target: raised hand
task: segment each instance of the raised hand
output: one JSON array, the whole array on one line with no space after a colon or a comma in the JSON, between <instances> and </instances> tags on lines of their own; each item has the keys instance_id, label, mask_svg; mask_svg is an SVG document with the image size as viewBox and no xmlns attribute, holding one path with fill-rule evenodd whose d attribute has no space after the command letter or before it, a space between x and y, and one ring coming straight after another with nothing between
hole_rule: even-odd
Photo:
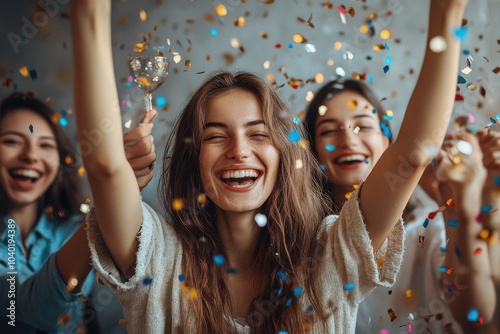
<instances>
[{"instance_id":1,"label":"raised hand","mask_svg":"<svg viewBox=\"0 0 500 334\"><path fill-rule=\"evenodd\" d=\"M154 143L154 139L151 133L153 126L152 122L156 114L156 110L150 110L145 114L143 123L139 124L136 128L123 134L126 157L132 168L136 177L139 188L141 190L153 179L153 169L156 158Z\"/></svg>"}]
</instances>

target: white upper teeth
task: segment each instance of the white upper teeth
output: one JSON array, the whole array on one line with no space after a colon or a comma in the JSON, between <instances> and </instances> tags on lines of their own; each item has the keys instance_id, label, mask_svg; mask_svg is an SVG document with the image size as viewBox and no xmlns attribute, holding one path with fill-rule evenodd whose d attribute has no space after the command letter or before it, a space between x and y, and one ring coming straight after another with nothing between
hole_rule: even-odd
<instances>
[{"instance_id":1,"label":"white upper teeth","mask_svg":"<svg viewBox=\"0 0 500 334\"><path fill-rule=\"evenodd\" d=\"M342 162L353 161L364 161L365 159L365 157L363 155L359 154L356 154L352 155L344 156L338 159L337 162L342 163Z\"/></svg>"},{"instance_id":2,"label":"white upper teeth","mask_svg":"<svg viewBox=\"0 0 500 334\"><path fill-rule=\"evenodd\" d=\"M238 170L236 171L224 171L221 176L222 179L237 178L256 177L258 177L258 172L254 170Z\"/></svg>"},{"instance_id":3,"label":"white upper teeth","mask_svg":"<svg viewBox=\"0 0 500 334\"><path fill-rule=\"evenodd\" d=\"M11 172L15 175L25 177L32 178L36 179L40 177L39 173L33 170L18 169Z\"/></svg>"}]
</instances>

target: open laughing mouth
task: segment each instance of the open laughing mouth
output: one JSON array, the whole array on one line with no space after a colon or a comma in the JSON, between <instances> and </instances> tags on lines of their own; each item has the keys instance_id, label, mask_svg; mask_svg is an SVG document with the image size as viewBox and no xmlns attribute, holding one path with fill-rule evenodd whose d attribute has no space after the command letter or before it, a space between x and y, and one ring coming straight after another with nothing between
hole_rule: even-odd
<instances>
[{"instance_id":1,"label":"open laughing mouth","mask_svg":"<svg viewBox=\"0 0 500 334\"><path fill-rule=\"evenodd\" d=\"M41 176L38 172L33 170L27 169L13 169L9 171L9 173L14 180L22 182L31 183L31 184L36 182Z\"/></svg>"},{"instance_id":2,"label":"open laughing mouth","mask_svg":"<svg viewBox=\"0 0 500 334\"><path fill-rule=\"evenodd\" d=\"M244 170L239 170L225 171L221 173L219 177L223 183L231 187L236 188L240 188L240 189L249 187L253 185L255 181L259 178L260 174L258 171L251 169L246 169Z\"/></svg>"},{"instance_id":3,"label":"open laughing mouth","mask_svg":"<svg viewBox=\"0 0 500 334\"><path fill-rule=\"evenodd\" d=\"M338 158L334 160L335 165L336 164L343 165L347 166L361 163L365 163L367 159L367 157L361 154L353 154L351 155L345 155Z\"/></svg>"}]
</instances>

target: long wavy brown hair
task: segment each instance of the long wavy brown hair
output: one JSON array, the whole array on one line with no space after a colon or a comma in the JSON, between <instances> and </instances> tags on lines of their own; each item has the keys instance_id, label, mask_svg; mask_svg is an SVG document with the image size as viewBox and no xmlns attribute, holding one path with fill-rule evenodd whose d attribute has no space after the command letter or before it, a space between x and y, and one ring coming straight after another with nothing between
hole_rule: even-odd
<instances>
[{"instance_id":1,"label":"long wavy brown hair","mask_svg":"<svg viewBox=\"0 0 500 334\"><path fill-rule=\"evenodd\" d=\"M78 173L79 168L75 152L70 143L71 143L64 129L54 121L56 113L50 106L30 92L14 92L2 100L0 107L0 121L7 115L21 109L28 109L36 113L46 120L55 136L60 161L60 168L57 176L51 185L39 200L39 210L46 208L50 208L53 215L62 218L80 214L80 205L85 201L85 194L83 189L82 180ZM0 214L4 215L8 213L10 206L10 201L4 189L0 185Z\"/></svg>"},{"instance_id":2,"label":"long wavy brown hair","mask_svg":"<svg viewBox=\"0 0 500 334\"><path fill-rule=\"evenodd\" d=\"M237 89L245 90L255 95L261 106L265 123L269 127L272 142L280 154L280 162L277 180L273 191L262 209L268 220L267 225L261 229L254 256L254 267L263 277L265 282L259 295L252 304L247 321L254 333L275 333L285 330L295 333L305 333L312 323L325 318L323 308L319 303L313 285L312 265L322 251L317 245L323 221L331 201L321 193L320 180L324 177L319 165L308 149L287 138L291 131L297 131L304 138L302 126L293 122L293 112L271 87L257 75L244 72L234 73L220 72L209 77L191 97L174 126L172 134L167 143L164 155L164 170L160 183L160 193L166 197L163 203L168 219L172 224L183 247L183 273L189 283L197 292L197 297L193 301L196 333L230 333L235 331L225 317L231 315L230 295L226 283L226 268L215 265L213 256L225 253L216 225L216 214L218 209L209 199L204 203L204 194L209 192L201 183L199 158L205 113L214 98ZM294 290L299 286L303 286L314 312L314 320L309 310L303 310L298 298L294 297ZM174 210L171 203L175 200L183 201L183 210ZM303 168L296 168L296 162L299 158L303 164Z\"/></svg>"}]
</instances>

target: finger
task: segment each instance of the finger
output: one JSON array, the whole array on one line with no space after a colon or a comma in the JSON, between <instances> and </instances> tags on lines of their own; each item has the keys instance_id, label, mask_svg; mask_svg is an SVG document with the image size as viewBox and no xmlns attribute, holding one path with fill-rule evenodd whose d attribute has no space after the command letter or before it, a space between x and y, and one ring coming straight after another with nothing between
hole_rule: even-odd
<instances>
[{"instance_id":1,"label":"finger","mask_svg":"<svg viewBox=\"0 0 500 334\"><path fill-rule=\"evenodd\" d=\"M137 141L144 137L151 135L153 126L153 124L140 124L135 128L125 133L124 134L124 143L127 147L128 146L134 145Z\"/></svg>"},{"instance_id":2,"label":"finger","mask_svg":"<svg viewBox=\"0 0 500 334\"><path fill-rule=\"evenodd\" d=\"M141 119L139 123L142 124L151 124L153 120L156 115L157 114L155 109L151 109L145 113L143 118Z\"/></svg>"},{"instance_id":3,"label":"finger","mask_svg":"<svg viewBox=\"0 0 500 334\"><path fill-rule=\"evenodd\" d=\"M146 187L149 182L151 181L154 176L154 173L151 171L150 173L144 176L140 177L137 178L138 185L140 190L142 191L144 187Z\"/></svg>"},{"instance_id":4,"label":"finger","mask_svg":"<svg viewBox=\"0 0 500 334\"><path fill-rule=\"evenodd\" d=\"M152 152L147 155L136 159L130 160L129 161L130 164L134 171L134 172L143 170L144 169L149 169L149 165L150 167L156 160L156 152Z\"/></svg>"},{"instance_id":5,"label":"finger","mask_svg":"<svg viewBox=\"0 0 500 334\"><path fill-rule=\"evenodd\" d=\"M149 136L141 138L133 145L125 146L125 150L126 158L130 160L136 159L147 155L154 152L154 140L153 136L149 135Z\"/></svg>"}]
</instances>

